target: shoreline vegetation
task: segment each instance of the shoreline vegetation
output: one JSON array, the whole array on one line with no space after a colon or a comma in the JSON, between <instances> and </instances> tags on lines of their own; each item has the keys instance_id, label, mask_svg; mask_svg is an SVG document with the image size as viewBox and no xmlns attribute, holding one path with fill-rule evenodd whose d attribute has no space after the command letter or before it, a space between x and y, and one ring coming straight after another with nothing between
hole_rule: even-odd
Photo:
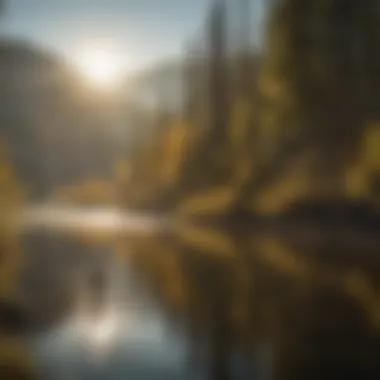
<instances>
[{"instance_id":1,"label":"shoreline vegetation","mask_svg":"<svg viewBox=\"0 0 380 380\"><path fill-rule=\"evenodd\" d=\"M371 33L370 26L362 23L360 16L346 15L345 46L335 40L335 31L342 27L337 20L327 18L335 6L333 1L325 15L309 13L308 18L324 25L327 32L323 46L307 21L297 19L299 4L285 1L273 10L269 23L266 52L260 57L244 42L235 57L228 56L227 32L228 8L221 0L212 9L204 29L209 32L197 37L200 46L208 45L209 49L204 52L190 51L184 74L185 101L184 114L178 117L166 113L164 108L158 111L157 123L164 126L151 136L138 156L121 163L116 182L122 187L121 206L132 208L163 210L179 217L216 216L247 219L270 215L291 215L293 209L317 219L324 214L326 219L342 220L368 212L368 219L374 220L373 214L379 213L380 137L376 82L377 78L368 78L369 68L378 59L378 54L368 46L361 47L367 52L362 61L347 60L344 67L334 58L338 54L350 58L356 48L350 41L359 26L363 35ZM246 40L250 38L249 25L242 25Z\"/></svg>"},{"instance_id":2,"label":"shoreline vegetation","mask_svg":"<svg viewBox=\"0 0 380 380\"><path fill-rule=\"evenodd\" d=\"M228 23L231 11L223 0L214 2L199 33L187 45L186 56L183 58L184 106L181 112L172 114L165 106L165 92L159 92L155 117L151 120L150 133L143 136L138 147L121 155L119 149L113 175L110 175L108 166L114 141L106 140L108 130L87 141L89 129L60 129L65 144L59 145L46 127L38 137L45 144L39 168L46 168L47 154L66 153L62 178L56 175L52 185L42 180L47 178L25 165L24 172L29 175L40 174L40 193L64 203L91 205L97 203L116 206L127 213L128 210L172 214L176 222L174 233L130 237L128 234L119 236L115 244L121 262L129 259L171 319L186 325L191 347L188 354L192 367L203 363L209 369L210 380L231 380L231 365L236 346L253 379L257 373L253 359L258 348L267 343L274 349L270 365L274 380L325 379L371 379L380 377L380 290L378 261L380 210L380 49L378 0L271 0L265 47L259 52L251 46L252 32L249 1L234 1L240 11L238 46L230 46ZM9 288L18 278L19 271L8 273L8 263L21 256L9 239L6 228L1 228L2 271L0 272L0 291L9 296L14 290ZM7 164L0 168L1 205L8 208L9 202L17 194L13 172ZM51 253L44 236L38 236L37 251ZM72 108L71 99L60 113L75 109L79 114L87 107L85 99L79 108ZM87 126L93 126L98 104L93 104ZM57 305L67 313L66 303ZM102 172L107 179L97 180ZM81 155L85 146L89 155ZM56 236L50 237L54 247Z\"/></svg>"}]
</instances>

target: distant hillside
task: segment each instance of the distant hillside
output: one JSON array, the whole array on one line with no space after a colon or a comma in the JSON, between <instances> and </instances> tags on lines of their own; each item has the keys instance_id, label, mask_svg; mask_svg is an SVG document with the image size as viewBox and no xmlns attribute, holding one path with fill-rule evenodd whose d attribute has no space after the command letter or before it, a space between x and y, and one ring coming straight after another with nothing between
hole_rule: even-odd
<instances>
[{"instance_id":1,"label":"distant hillside","mask_svg":"<svg viewBox=\"0 0 380 380\"><path fill-rule=\"evenodd\" d=\"M183 63L176 61L170 61L157 64L157 65L138 73L131 79L129 84L133 89L133 97L150 108L156 109L158 108L177 113L182 109L184 86L184 74Z\"/></svg>"},{"instance_id":2,"label":"distant hillside","mask_svg":"<svg viewBox=\"0 0 380 380\"><path fill-rule=\"evenodd\" d=\"M126 136L126 112L122 104L124 100L107 98L91 93L81 85L81 81L67 63L57 57L25 43L14 41L0 41L0 137L8 142L18 174L32 187L31 197L38 198L48 196L56 187L85 180L87 178L103 178L110 177L115 157L121 154Z\"/></svg>"},{"instance_id":3,"label":"distant hillside","mask_svg":"<svg viewBox=\"0 0 380 380\"><path fill-rule=\"evenodd\" d=\"M128 84L133 90L132 96L143 104L154 109L166 110L175 114L182 112L186 94L186 83L190 80L186 76L189 70L186 66L187 63L173 60L159 63L152 67L136 74L130 80ZM207 74L208 69L207 64L207 59L200 61L195 69L193 81L200 83L207 89L207 77L202 77L203 74ZM228 61L231 69L231 75L235 75L231 80L235 80L238 75L239 58L234 56ZM261 61L261 56L256 52L252 59L252 77L257 76ZM202 71L202 75L198 74ZM207 97L207 94L202 95Z\"/></svg>"}]
</instances>

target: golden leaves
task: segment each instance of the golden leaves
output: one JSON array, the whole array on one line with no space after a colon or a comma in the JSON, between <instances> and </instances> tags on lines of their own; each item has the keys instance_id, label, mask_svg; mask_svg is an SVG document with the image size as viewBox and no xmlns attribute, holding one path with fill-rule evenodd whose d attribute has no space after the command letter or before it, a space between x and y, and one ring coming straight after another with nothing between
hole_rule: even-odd
<instances>
[{"instance_id":1,"label":"golden leaves","mask_svg":"<svg viewBox=\"0 0 380 380\"><path fill-rule=\"evenodd\" d=\"M160 172L163 179L168 183L173 184L178 180L178 176L180 172L183 155L185 151L186 143L188 136L188 130L187 126L180 123L176 123L171 126L167 135L164 140L164 154L161 161L160 166Z\"/></svg>"},{"instance_id":2,"label":"golden leaves","mask_svg":"<svg viewBox=\"0 0 380 380\"><path fill-rule=\"evenodd\" d=\"M362 152L362 160L364 164L368 169L372 169L376 170L380 172L380 124L376 123L368 126L365 130L365 134L363 139Z\"/></svg>"},{"instance_id":3,"label":"golden leaves","mask_svg":"<svg viewBox=\"0 0 380 380\"><path fill-rule=\"evenodd\" d=\"M180 203L175 211L175 214L180 217L187 217L205 215L220 215L226 212L234 199L235 193L233 186L225 186L223 187L210 188L198 193L191 195Z\"/></svg>"},{"instance_id":4,"label":"golden leaves","mask_svg":"<svg viewBox=\"0 0 380 380\"><path fill-rule=\"evenodd\" d=\"M306 198L310 193L310 178L308 174L308 160L304 156L304 160L296 161L291 165L289 169L281 173L271 185L266 187L260 192L252 196L249 206L251 211L255 213L275 215L280 213L283 211L294 201Z\"/></svg>"},{"instance_id":5,"label":"golden leaves","mask_svg":"<svg viewBox=\"0 0 380 380\"><path fill-rule=\"evenodd\" d=\"M69 186L65 186L56 191L56 193L52 196L59 201L77 202L83 204L111 204L115 202L116 198L116 189L114 184L109 182L94 179L92 180L88 180L81 183Z\"/></svg>"},{"instance_id":6,"label":"golden leaves","mask_svg":"<svg viewBox=\"0 0 380 380\"><path fill-rule=\"evenodd\" d=\"M21 344L2 337L0 344L0 379L11 379L30 380L37 379L36 370L32 362L27 354L24 350Z\"/></svg>"},{"instance_id":7,"label":"golden leaves","mask_svg":"<svg viewBox=\"0 0 380 380\"><path fill-rule=\"evenodd\" d=\"M13 219L17 214L22 204L24 193L23 189L14 172L12 166L5 141L0 142L0 296L4 297L8 297L12 296L18 277L18 273L23 260L22 255L17 243L17 233L14 228Z\"/></svg>"},{"instance_id":8,"label":"golden leaves","mask_svg":"<svg viewBox=\"0 0 380 380\"><path fill-rule=\"evenodd\" d=\"M179 225L176 230L178 236L184 244L194 249L199 250L202 252L207 252L207 254L214 255L218 258L233 258L235 253L234 244L230 237L222 232L215 228L202 226L198 227L190 225L184 223L183 225Z\"/></svg>"},{"instance_id":9,"label":"golden leaves","mask_svg":"<svg viewBox=\"0 0 380 380\"><path fill-rule=\"evenodd\" d=\"M363 137L361 141L361 148L356 157L354 157L353 162L348 168L346 172L346 191L348 196L354 198L368 198L372 196L372 177L375 175L380 175L380 126L377 122L366 126L363 130Z\"/></svg>"}]
</instances>

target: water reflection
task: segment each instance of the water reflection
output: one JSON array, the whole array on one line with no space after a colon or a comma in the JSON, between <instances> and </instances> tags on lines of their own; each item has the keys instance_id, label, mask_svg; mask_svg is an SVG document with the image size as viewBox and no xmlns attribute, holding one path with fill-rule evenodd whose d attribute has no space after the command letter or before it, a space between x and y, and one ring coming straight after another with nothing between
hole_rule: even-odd
<instances>
[{"instance_id":1,"label":"water reflection","mask_svg":"<svg viewBox=\"0 0 380 380\"><path fill-rule=\"evenodd\" d=\"M202 364L211 379L243 378L267 378L282 379L329 378L333 379L372 378L379 376L380 367L376 358L380 353L380 319L379 267L378 263L379 241L363 245L360 251L354 246L343 245L336 239L322 239L320 233L318 240L297 238L298 233L277 234L262 231L258 234L224 230L209 227L200 232L193 228L180 236L169 236L136 242L134 249L138 253L135 258L151 285L152 290L173 320L184 320L192 348L190 352L191 366ZM236 355L240 364L236 366Z\"/></svg>"},{"instance_id":2,"label":"water reflection","mask_svg":"<svg viewBox=\"0 0 380 380\"><path fill-rule=\"evenodd\" d=\"M186 354L186 344L183 332L171 329L164 312L159 306L134 280L133 271L127 260L122 263L117 261L117 256L109 252L104 252L104 256L93 263L82 273L83 277L77 292L77 300L72 311L59 326L54 326L46 332L37 336L34 342L41 374L48 379L122 379L126 377L139 378L181 378Z\"/></svg>"},{"instance_id":3,"label":"water reflection","mask_svg":"<svg viewBox=\"0 0 380 380\"><path fill-rule=\"evenodd\" d=\"M145 235L125 234L114 248L86 247L83 242L72 248L76 252L87 250L87 258L79 271L75 301L62 322L43 334L35 341L41 373L48 379L181 379L185 378L226 379L232 378L285 379L371 379L380 376L380 365L377 359L380 353L380 297L378 260L379 244L364 245L360 252L354 247L342 246L335 240L298 239L297 234L251 233L207 227L199 229L184 227L173 232Z\"/></svg>"},{"instance_id":4,"label":"water reflection","mask_svg":"<svg viewBox=\"0 0 380 380\"><path fill-rule=\"evenodd\" d=\"M183 343L179 337L173 338L165 331L164 322L158 314L142 320L136 311L130 311L120 316L120 324L117 329L111 344L107 346L107 355L104 351L104 345L99 346L97 342L83 340L83 331L78 330L76 323L72 321L39 338L37 345L39 354L38 359L42 366L41 371L50 379L121 379L132 376L132 378L163 378L168 375L172 378L179 378L181 363L184 357Z\"/></svg>"}]
</instances>

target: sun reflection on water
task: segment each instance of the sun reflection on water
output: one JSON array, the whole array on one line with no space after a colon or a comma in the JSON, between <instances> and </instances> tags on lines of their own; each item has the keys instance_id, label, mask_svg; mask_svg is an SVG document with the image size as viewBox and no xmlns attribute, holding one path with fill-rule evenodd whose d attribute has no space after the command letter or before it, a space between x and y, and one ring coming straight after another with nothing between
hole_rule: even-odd
<instances>
[{"instance_id":1,"label":"sun reflection on water","mask_svg":"<svg viewBox=\"0 0 380 380\"><path fill-rule=\"evenodd\" d=\"M94 316L85 314L76 316L72 324L71 332L78 337L88 350L89 350L97 356L106 356L112 348L113 345L117 343L117 339L121 328L125 329L125 315L122 321L120 315L117 311L111 310L106 310Z\"/></svg>"},{"instance_id":2,"label":"sun reflection on water","mask_svg":"<svg viewBox=\"0 0 380 380\"><path fill-rule=\"evenodd\" d=\"M133 377L150 378L156 374L169 372L178 373L183 364L186 350L186 345L181 334L175 333L171 330L163 312L158 305L135 286L128 268L115 265L101 267L110 275L105 276L104 281L88 281L88 277L82 276L82 281L78 282L77 300L74 309L64 322L38 337L35 343L37 361L41 367L41 373L47 378L58 380L93 378L101 379L114 378L119 373L124 375L119 378Z\"/></svg>"}]
</instances>

